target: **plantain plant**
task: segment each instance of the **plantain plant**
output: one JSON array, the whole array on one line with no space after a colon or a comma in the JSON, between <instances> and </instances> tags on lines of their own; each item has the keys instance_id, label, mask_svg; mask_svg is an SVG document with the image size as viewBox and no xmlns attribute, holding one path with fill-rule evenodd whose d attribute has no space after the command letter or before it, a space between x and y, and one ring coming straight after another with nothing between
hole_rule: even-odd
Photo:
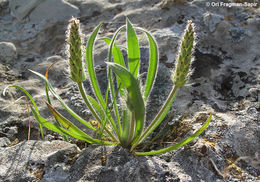
<instances>
[{"instance_id":1,"label":"plantain plant","mask_svg":"<svg viewBox=\"0 0 260 182\"><path fill-rule=\"evenodd\" d=\"M154 131L163 120L170 109L179 88L185 86L188 79L194 46L194 28L192 22L189 20L180 45L177 61L176 68L172 78L174 85L167 99L155 117L145 129L145 111L146 103L154 83L158 67L158 46L153 36L146 30L138 27L134 27L127 18L126 25L121 26L114 34L112 38L100 38L99 40L103 41L108 44L109 48L108 52L107 71L108 86L106 94L102 96L95 72L94 65L93 52L94 46L101 24L96 27L89 38L86 47L86 65L84 65L82 58L82 47L79 20L74 18L70 20L68 41L69 47L69 58L68 62L70 70L70 79L77 84L83 100L95 119L91 122L85 120L70 108L57 93L47 79L48 69L45 76L37 72L29 70L44 80L47 99L46 105L56 120L56 124L51 122L42 117L32 96L23 88L17 85L12 85L25 93L32 103L31 109L34 116L40 125L42 136L43 136L42 126L61 134L67 137L72 137L92 144L111 145L119 145L130 150L134 155L154 155L170 151L181 147L200 135L206 128L211 120L212 113L203 126L191 136L180 142L163 149L149 152L138 152L136 148L139 145ZM145 84L141 87L139 80L140 57L139 42L136 32L136 30L145 34L149 43L149 65ZM52 106L49 94L50 93L54 96L71 116L88 128L96 133L95 137L85 132L79 128L60 113ZM120 46L116 44L117 35L125 28L127 44L126 48L129 61L125 61ZM86 74L89 77L95 97L94 98L87 94L82 83L86 80Z\"/></svg>"}]
</instances>

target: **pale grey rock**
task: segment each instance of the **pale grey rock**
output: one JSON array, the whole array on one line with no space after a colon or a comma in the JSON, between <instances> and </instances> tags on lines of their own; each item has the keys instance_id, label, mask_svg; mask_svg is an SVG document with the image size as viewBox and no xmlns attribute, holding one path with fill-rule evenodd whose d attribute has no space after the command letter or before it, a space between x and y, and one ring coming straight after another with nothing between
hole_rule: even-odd
<instances>
[{"instance_id":1,"label":"pale grey rock","mask_svg":"<svg viewBox=\"0 0 260 182\"><path fill-rule=\"evenodd\" d=\"M100 181L105 182L114 181L118 182L123 181L129 182L134 181L140 182L145 181L192 181L192 177L184 171L180 169L180 165L178 163L172 162L167 163L162 159L156 156L152 157L134 156L127 150L120 147L109 146L107 147L96 147L92 146L84 150L79 156L69 171L70 175L66 182L73 181ZM102 161L102 155L106 155L107 159L106 162Z\"/></svg>"},{"instance_id":2,"label":"pale grey rock","mask_svg":"<svg viewBox=\"0 0 260 182\"><path fill-rule=\"evenodd\" d=\"M259 160L254 154L259 150L259 102L260 97L259 86L259 39L259 9L238 7L226 8L206 7L206 0L194 0L184 4L172 4L169 11L160 9L160 0L119 0L94 1L74 0L66 0L82 11L78 14L82 24L82 32L87 35L84 39L85 44L94 28L99 22L103 22L99 37L112 37L112 32L125 23L126 16L134 25L148 29L157 40L160 52L160 63L156 81L151 94L147 101L147 124L151 121L167 97L173 85L172 79L179 42L187 21L191 20L196 24L197 43L195 53L194 70L187 86L180 89L172 107L162 124L169 123L173 126L180 121L183 115L187 114L191 117L184 121L192 125L192 129L184 136L189 136L199 128L206 119L202 117L199 121L194 116L203 111L207 114L211 111L214 116L210 125L202 136L205 140L198 139L180 150L156 156L142 157L133 157L128 151L115 147L105 147L109 153L106 167L102 165L103 147L93 146L84 150L79 157L75 157L75 163L64 165L63 161L53 164L51 168L45 168L42 181L112 181L121 181L128 177L132 181L199 181L220 182L225 181L212 166L209 159L215 162L217 169L222 173L227 166L226 158L249 157ZM44 104L44 83L26 69L36 70L44 74L49 65L59 59L65 59L65 33L67 25L66 21L55 23L38 18L37 22L19 22L10 15L8 8L2 7L0 22L0 40L14 42L19 54L18 61L13 65L0 64L0 91L4 89L6 85L16 83L27 89L35 97L41 113L49 119L50 115ZM28 120L24 102L17 103L15 107L2 110L2 106L4 107L24 94L14 89L10 89L7 97L0 96L0 122L5 124L0 125L0 137L6 137L11 141L17 138L21 141L27 138ZM68 79L63 80L66 76L67 62L63 60L49 71L49 79L60 96L78 113L88 119L93 118L80 96L77 86ZM96 40L95 49L95 64L101 90L105 95L107 83L104 62L107 57L106 46ZM260 170L249 162L244 160L237 164L245 177L242 179L229 173L226 181L256 181ZM146 72L148 67L149 49L146 47L141 49L141 72ZM39 134L38 123L32 119L33 133L32 137L36 139ZM88 78L84 83L87 93L94 97ZM119 45L125 45L124 31L117 39ZM26 178L26 172L25 177L15 176L18 181L30 181L35 178ZM54 99L53 103L59 111L63 111L61 106ZM50 132L47 139L54 140L58 137ZM32 9L23 19L28 20L32 13L36 9ZM30 168L38 170L44 164L40 164ZM141 42L145 45L145 37ZM173 130L168 129L168 135ZM152 135L158 134L156 130ZM84 170L79 172L79 167ZM157 149L155 145L151 149ZM124 177L119 173L123 172Z\"/></svg>"},{"instance_id":3,"label":"pale grey rock","mask_svg":"<svg viewBox=\"0 0 260 182\"><path fill-rule=\"evenodd\" d=\"M53 142L45 141L28 141L26 142L22 142L18 144L11 147L7 147L0 151L0 158L1 162L0 177L1 181L35 181L41 179L44 181L50 181L49 176L51 175L53 181L62 181L65 172L61 172L66 170L66 164L68 163L78 154L79 150L76 145L71 144L63 141L51 141ZM57 164L62 167L57 170ZM55 174L51 173L56 170L56 171L60 171Z\"/></svg>"},{"instance_id":4,"label":"pale grey rock","mask_svg":"<svg viewBox=\"0 0 260 182\"><path fill-rule=\"evenodd\" d=\"M237 42L235 43L239 42L244 39L247 34L248 34L246 30L242 27L232 27L229 32L230 32L230 36L233 42Z\"/></svg>"},{"instance_id":5,"label":"pale grey rock","mask_svg":"<svg viewBox=\"0 0 260 182\"><path fill-rule=\"evenodd\" d=\"M54 21L54 22L58 21L62 21L67 20L74 16L77 16L80 12L80 10L75 6L63 0L45 0L41 3L31 12L29 17L31 22L37 22L45 20L46 21Z\"/></svg>"},{"instance_id":6,"label":"pale grey rock","mask_svg":"<svg viewBox=\"0 0 260 182\"><path fill-rule=\"evenodd\" d=\"M57 87L61 85L63 85L71 79L68 79L69 72L68 69L68 62L60 56L56 55L54 55L46 58L35 67L34 71L41 72L39 73L46 74L44 73L48 68L48 67L54 63L55 63L49 71L48 74L48 78L51 83Z\"/></svg>"},{"instance_id":7,"label":"pale grey rock","mask_svg":"<svg viewBox=\"0 0 260 182\"><path fill-rule=\"evenodd\" d=\"M222 15L215 14L213 13L207 12L203 14L203 20L205 25L209 28L210 32L214 32L216 30L216 26L223 20L224 20L224 16Z\"/></svg>"},{"instance_id":8,"label":"pale grey rock","mask_svg":"<svg viewBox=\"0 0 260 182\"><path fill-rule=\"evenodd\" d=\"M86 0L84 2L80 4L79 8L81 13L79 14L84 17L89 17L96 16L102 13L105 7L107 7L109 3L106 2L102 0L98 1Z\"/></svg>"},{"instance_id":9,"label":"pale grey rock","mask_svg":"<svg viewBox=\"0 0 260 182\"><path fill-rule=\"evenodd\" d=\"M0 60L9 61L7 62L12 61L14 61L15 60L17 56L16 47L13 43L9 42L0 42Z\"/></svg>"},{"instance_id":10,"label":"pale grey rock","mask_svg":"<svg viewBox=\"0 0 260 182\"><path fill-rule=\"evenodd\" d=\"M6 137L1 137L0 140L0 147L6 147L12 142ZM1 149L0 148L0 150L1 150Z\"/></svg>"},{"instance_id":11,"label":"pale grey rock","mask_svg":"<svg viewBox=\"0 0 260 182\"><path fill-rule=\"evenodd\" d=\"M11 10L12 15L16 18L21 21L22 20L27 16L29 15L32 10L44 0L10 0L9 5L9 6Z\"/></svg>"}]
</instances>

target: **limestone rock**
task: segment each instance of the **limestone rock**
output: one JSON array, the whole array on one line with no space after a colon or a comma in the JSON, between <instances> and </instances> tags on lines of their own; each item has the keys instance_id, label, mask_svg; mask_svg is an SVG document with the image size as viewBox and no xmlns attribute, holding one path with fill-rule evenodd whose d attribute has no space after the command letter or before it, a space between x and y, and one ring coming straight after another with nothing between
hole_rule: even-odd
<instances>
[{"instance_id":1,"label":"limestone rock","mask_svg":"<svg viewBox=\"0 0 260 182\"><path fill-rule=\"evenodd\" d=\"M220 23L223 19L224 21L224 16L220 15L207 12L207 14L206 12L203 16L204 24L209 28L210 32L214 32L218 23Z\"/></svg>"},{"instance_id":2,"label":"limestone rock","mask_svg":"<svg viewBox=\"0 0 260 182\"><path fill-rule=\"evenodd\" d=\"M104 9L104 8L106 5L104 1L97 1L87 0L83 2L80 6L81 16L88 17L97 16L95 15L101 14Z\"/></svg>"},{"instance_id":3,"label":"limestone rock","mask_svg":"<svg viewBox=\"0 0 260 182\"><path fill-rule=\"evenodd\" d=\"M80 10L75 6L63 0L45 0L35 8L31 13L29 17L31 21L35 22L44 20L49 21L60 21L68 19L72 17L72 16L76 16L79 14Z\"/></svg>"},{"instance_id":4,"label":"limestone rock","mask_svg":"<svg viewBox=\"0 0 260 182\"><path fill-rule=\"evenodd\" d=\"M11 61L13 61L17 56L16 50L16 46L12 43L10 42L0 42L0 60Z\"/></svg>"},{"instance_id":5,"label":"limestone rock","mask_svg":"<svg viewBox=\"0 0 260 182\"><path fill-rule=\"evenodd\" d=\"M54 174L52 172L52 181L63 181L66 176L64 176L64 171L66 167L66 164L70 163L74 157L79 153L78 148L74 145L66 142L60 141L51 141L53 142L45 141L26 141L28 142L23 142L11 147L3 148L5 149L0 150L0 156L1 162L0 177L1 181L37 181L43 178L43 181L50 181L49 176L50 171L61 171Z\"/></svg>"},{"instance_id":6,"label":"limestone rock","mask_svg":"<svg viewBox=\"0 0 260 182\"><path fill-rule=\"evenodd\" d=\"M11 10L12 15L17 18L17 19L21 21L22 20L38 5L44 0L10 0L9 5L9 6Z\"/></svg>"}]
</instances>

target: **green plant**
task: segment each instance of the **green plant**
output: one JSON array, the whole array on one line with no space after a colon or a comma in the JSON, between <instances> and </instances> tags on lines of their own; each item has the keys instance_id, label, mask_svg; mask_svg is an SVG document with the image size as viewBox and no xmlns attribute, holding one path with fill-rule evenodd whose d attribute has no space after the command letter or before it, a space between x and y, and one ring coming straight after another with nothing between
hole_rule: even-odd
<instances>
[{"instance_id":1,"label":"green plant","mask_svg":"<svg viewBox=\"0 0 260 182\"><path fill-rule=\"evenodd\" d=\"M105 41L109 46L107 68L108 88L105 96L102 95L100 89L96 76L94 68L93 51L94 44L101 24L96 27L89 38L86 47L86 66L88 74L96 99L88 95L85 91L83 86L83 82L86 78L85 69L82 59L82 47L79 29L79 21L75 19L71 19L69 29L69 36L67 40L69 44L69 59L70 77L72 81L76 83L83 99L96 121L97 127L94 126L89 122L85 120L72 110L68 106L56 92L48 80L47 77L49 69L47 71L45 76L37 72L30 70L35 74L45 81L45 89L48 102L45 103L56 120L55 124L45 119L41 116L34 100L28 92L23 88L17 85L12 85L25 93L32 103L31 109L34 116L40 125L42 134L42 126L60 134L82 140L92 144L113 145L120 145L131 150L135 155L152 155L174 150L186 144L201 134L207 127L211 119L211 114L203 126L190 137L174 145L160 150L148 152L139 152L134 149L150 134L152 133L163 120L170 109L179 88L185 85L190 71L190 64L192 60L192 55L194 47L194 29L191 21L189 21L182 40L176 66L175 72L173 76L174 86L164 104L158 113L144 131L145 117L145 104L155 80L158 66L158 49L157 44L153 36L147 31L141 28L134 27L127 18L126 24L119 28L114 34L112 38L101 38L100 40ZM139 48L139 41L135 30L144 33L148 39L150 52L147 78L145 82L143 92L140 85L139 76L140 55ZM97 134L93 137L83 131L58 112L51 104L49 92L53 95L68 112L71 115L88 128L92 130ZM120 47L116 43L117 35L124 29L126 29L127 43L128 62L125 62ZM121 101L125 103L118 107L119 97ZM111 103L108 103L109 92L111 99Z\"/></svg>"}]
</instances>

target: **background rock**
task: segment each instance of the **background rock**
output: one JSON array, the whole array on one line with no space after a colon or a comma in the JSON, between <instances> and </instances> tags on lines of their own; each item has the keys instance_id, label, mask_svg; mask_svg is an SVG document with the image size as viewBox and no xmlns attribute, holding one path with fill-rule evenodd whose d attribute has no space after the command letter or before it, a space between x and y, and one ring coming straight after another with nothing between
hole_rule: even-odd
<instances>
[{"instance_id":1,"label":"background rock","mask_svg":"<svg viewBox=\"0 0 260 182\"><path fill-rule=\"evenodd\" d=\"M193 72L187 85L181 88L171 109L163 122L150 138L159 134L155 144L147 145L145 150L153 150L168 146L166 142L176 142L189 136L204 123L209 113L213 113L213 120L205 132L193 142L176 151L156 156L138 157L133 156L119 147L87 147L84 142L72 141L85 150L79 156L75 156L75 161L66 164L68 157L65 153L60 153L61 160L57 162L47 159L51 154L40 151L42 145L49 146L45 141L40 145L35 144L34 150L42 153L43 161L37 168L45 170L38 170L42 181L102 181L106 180L159 181L257 181L259 173L259 119L260 79L259 48L260 36L259 5L252 7L226 7L206 6L208 1L196 0L191 1L131 0L105 0L101 1L79 0L56 1L42 0L37 6L33 0L23 4L14 0L0 2L0 42L8 42L10 50L6 55L0 57L0 92L9 84L17 84L27 89L35 99L41 114L49 120L53 120L44 104L46 98L44 94L44 83L31 73L27 69L35 70L44 74L49 65L58 60L62 60L53 66L49 72L49 79L60 96L76 111L87 120L91 120L92 116L82 100L76 86L67 77L66 34L68 19L72 16L78 16L81 22L81 30L84 35L83 42L84 46L93 30L102 20L103 24L98 37L112 37L114 31L125 23L126 16L136 26L140 26L149 30L158 42L160 54L160 62L158 74L151 94L147 102L146 126L153 118L167 97L173 85L171 78L174 70L179 45L187 20L192 20L196 27L196 48L194 53ZM28 116L26 102L22 100L13 103L24 94L11 87L5 95L0 94L0 149L3 156L17 156L11 150L25 147L31 148L33 142L21 142L28 139ZM105 94L107 85L106 78L106 68L104 62L107 58L107 45L100 41L95 42L95 58L96 73L100 84L101 91ZM27 180L35 180L36 176L25 171L27 167L19 167L16 173L9 174L8 179ZM141 42L141 72L146 72L148 67L149 53L145 38ZM38 123L31 117L31 139L40 139ZM61 136L45 130L46 140L60 140ZM94 96L88 79L83 83L89 95ZM125 45L124 31L116 40L119 45ZM53 103L61 113L70 118L55 99ZM107 164L102 166L102 157L107 153ZM13 8L15 3L19 3L17 9ZM221 1L215 0L214 4ZM159 128L164 131L159 133ZM7 162L8 167L12 164Z\"/></svg>"},{"instance_id":2,"label":"background rock","mask_svg":"<svg viewBox=\"0 0 260 182\"><path fill-rule=\"evenodd\" d=\"M36 22L44 20L47 21L58 21L67 20L71 18L72 16L76 16L78 15L80 11L79 10L77 7L70 4L63 0L45 0L40 4L31 12L29 17L31 21Z\"/></svg>"},{"instance_id":3,"label":"background rock","mask_svg":"<svg viewBox=\"0 0 260 182\"><path fill-rule=\"evenodd\" d=\"M16 48L14 44L10 42L0 42L0 60L9 62L10 61L14 61L17 56Z\"/></svg>"},{"instance_id":4,"label":"background rock","mask_svg":"<svg viewBox=\"0 0 260 182\"><path fill-rule=\"evenodd\" d=\"M78 148L74 145L66 142L60 141L54 141L50 142L46 141L45 142L39 141L30 141L26 142L23 142L11 147L8 147L3 150L1 148L0 152L2 168L0 170L0 177L2 181L33 181L42 179L44 181L50 181L48 174L52 171L56 171L56 173L51 173L52 181L63 181L66 177L62 171L66 170L66 165L72 161L73 159L79 152ZM57 171L62 170L59 172Z\"/></svg>"},{"instance_id":5,"label":"background rock","mask_svg":"<svg viewBox=\"0 0 260 182\"><path fill-rule=\"evenodd\" d=\"M11 10L12 15L16 18L21 21L36 7L44 0L31 0L27 1L21 0L10 0L9 5L9 6Z\"/></svg>"}]
</instances>

